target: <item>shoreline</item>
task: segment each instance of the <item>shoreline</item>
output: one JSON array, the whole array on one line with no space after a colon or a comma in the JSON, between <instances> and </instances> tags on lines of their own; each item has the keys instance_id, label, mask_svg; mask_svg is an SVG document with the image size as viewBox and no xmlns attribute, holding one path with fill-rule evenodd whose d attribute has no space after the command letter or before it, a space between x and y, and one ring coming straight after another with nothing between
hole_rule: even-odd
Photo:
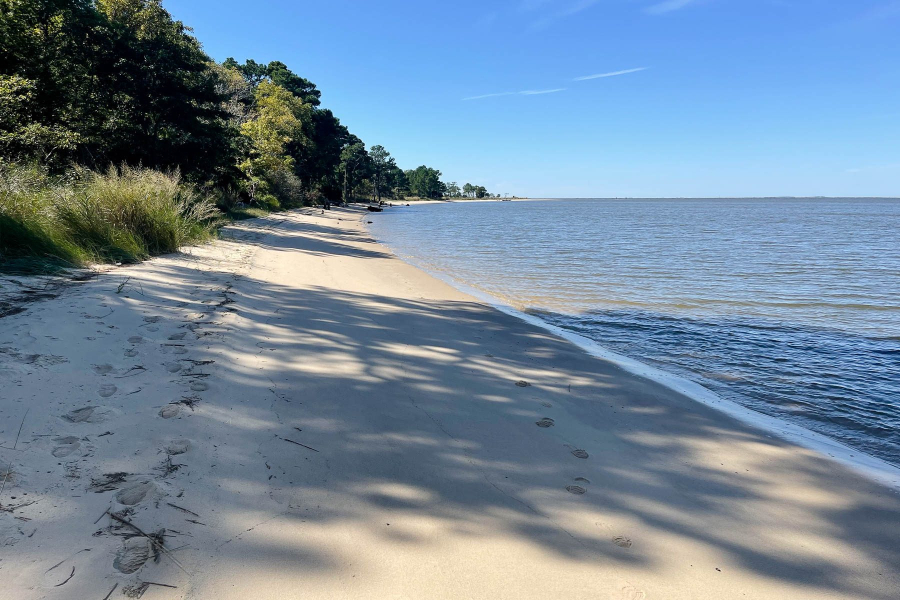
<instances>
[{"instance_id":1,"label":"shoreline","mask_svg":"<svg viewBox=\"0 0 900 600\"><path fill-rule=\"evenodd\" d=\"M519 317L507 314L397 258L366 234L364 208L282 212L228 227L220 240L83 281L0 321L0 376L11 382L0 399L0 459L12 465L12 476L0 498L0 541L10 550L0 563L11 598L56 600L99 597L148 580L175 586L151 591L161 598L287 597L299 590L313 598L584 598L689 600L697 597L891 600L900 583L900 499L897 494L805 448L779 440L651 380L634 375ZM163 531L167 553L154 563L151 543L107 515L113 511L147 532Z\"/></svg>"},{"instance_id":2,"label":"shoreline","mask_svg":"<svg viewBox=\"0 0 900 600\"><path fill-rule=\"evenodd\" d=\"M774 434L783 440L817 452L829 459L895 491L900 492L900 467L831 438L780 418L764 414L718 395L701 384L687 378L610 350L598 342L569 330L552 324L516 308L500 299L457 279L450 274L431 269L413 257L398 256L386 241L378 239L379 243L386 247L399 259L460 290L490 305L500 311L542 328L578 346L591 355L617 365L629 373L658 383L693 400L716 409L746 424Z\"/></svg>"}]
</instances>

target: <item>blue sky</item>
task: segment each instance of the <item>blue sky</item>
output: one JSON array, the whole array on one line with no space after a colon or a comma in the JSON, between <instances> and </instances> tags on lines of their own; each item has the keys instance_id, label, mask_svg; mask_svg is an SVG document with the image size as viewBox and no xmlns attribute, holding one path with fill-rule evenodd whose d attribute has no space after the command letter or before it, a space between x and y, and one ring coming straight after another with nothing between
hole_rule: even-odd
<instances>
[{"instance_id":1,"label":"blue sky","mask_svg":"<svg viewBox=\"0 0 900 600\"><path fill-rule=\"evenodd\" d=\"M405 169L424 164L443 170L445 180L483 184L491 191L539 197L654 196L859 195L900 196L900 0L494 0L443 2L392 0L335 0L313 2L282 0L164 0L167 10L191 27L214 59L279 60L320 87L325 105L369 145L383 144Z\"/></svg>"}]
</instances>

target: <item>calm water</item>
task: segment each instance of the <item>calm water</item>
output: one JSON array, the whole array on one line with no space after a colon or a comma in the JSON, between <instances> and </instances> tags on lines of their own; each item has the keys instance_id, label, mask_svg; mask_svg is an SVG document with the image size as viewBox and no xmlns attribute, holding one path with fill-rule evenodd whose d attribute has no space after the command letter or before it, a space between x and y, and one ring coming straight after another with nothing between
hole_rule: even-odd
<instances>
[{"instance_id":1,"label":"calm water","mask_svg":"<svg viewBox=\"0 0 900 600\"><path fill-rule=\"evenodd\" d=\"M724 397L766 414L787 419L900 466L900 200L564 200L519 202L459 203L394 208L373 216L372 232L401 256L593 340L614 351L695 380Z\"/></svg>"}]
</instances>

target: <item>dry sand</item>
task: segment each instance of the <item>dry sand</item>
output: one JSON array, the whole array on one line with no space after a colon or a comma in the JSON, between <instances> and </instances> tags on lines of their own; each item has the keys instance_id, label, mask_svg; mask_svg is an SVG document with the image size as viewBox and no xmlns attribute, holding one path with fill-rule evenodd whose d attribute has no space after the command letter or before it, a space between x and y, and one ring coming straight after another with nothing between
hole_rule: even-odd
<instances>
[{"instance_id":1,"label":"dry sand","mask_svg":"<svg viewBox=\"0 0 900 600\"><path fill-rule=\"evenodd\" d=\"M790 445L647 380L630 375L547 332L499 312L393 257L365 234L365 212L343 210L281 214L231 227L218 242L75 283L0 320L0 462L13 468L0 500L0 599L105 599L154 581L143 593L146 599L608 599L896 599L900 594L900 497L810 451ZM163 542L164 552L106 513L107 509Z\"/></svg>"}]
</instances>

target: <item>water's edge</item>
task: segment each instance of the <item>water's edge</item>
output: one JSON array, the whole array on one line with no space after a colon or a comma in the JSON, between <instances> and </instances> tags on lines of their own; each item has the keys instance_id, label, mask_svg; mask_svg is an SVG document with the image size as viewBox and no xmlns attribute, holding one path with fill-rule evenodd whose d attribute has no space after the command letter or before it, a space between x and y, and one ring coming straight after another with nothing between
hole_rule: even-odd
<instances>
[{"instance_id":1,"label":"water's edge","mask_svg":"<svg viewBox=\"0 0 900 600\"><path fill-rule=\"evenodd\" d=\"M895 491L900 493L900 468L821 434L771 416L763 414L723 398L700 384L686 378L665 371L612 351L593 340L571 331L549 323L538 317L521 311L497 298L446 274L434 270L410 257L398 255L384 239L379 239L365 223L365 215L360 215L361 222L371 237L393 256L504 313L546 330L574 344L593 356L609 362L629 373L656 382L693 400L715 409L745 424L755 427L796 445L820 453L825 457Z\"/></svg>"}]
</instances>

